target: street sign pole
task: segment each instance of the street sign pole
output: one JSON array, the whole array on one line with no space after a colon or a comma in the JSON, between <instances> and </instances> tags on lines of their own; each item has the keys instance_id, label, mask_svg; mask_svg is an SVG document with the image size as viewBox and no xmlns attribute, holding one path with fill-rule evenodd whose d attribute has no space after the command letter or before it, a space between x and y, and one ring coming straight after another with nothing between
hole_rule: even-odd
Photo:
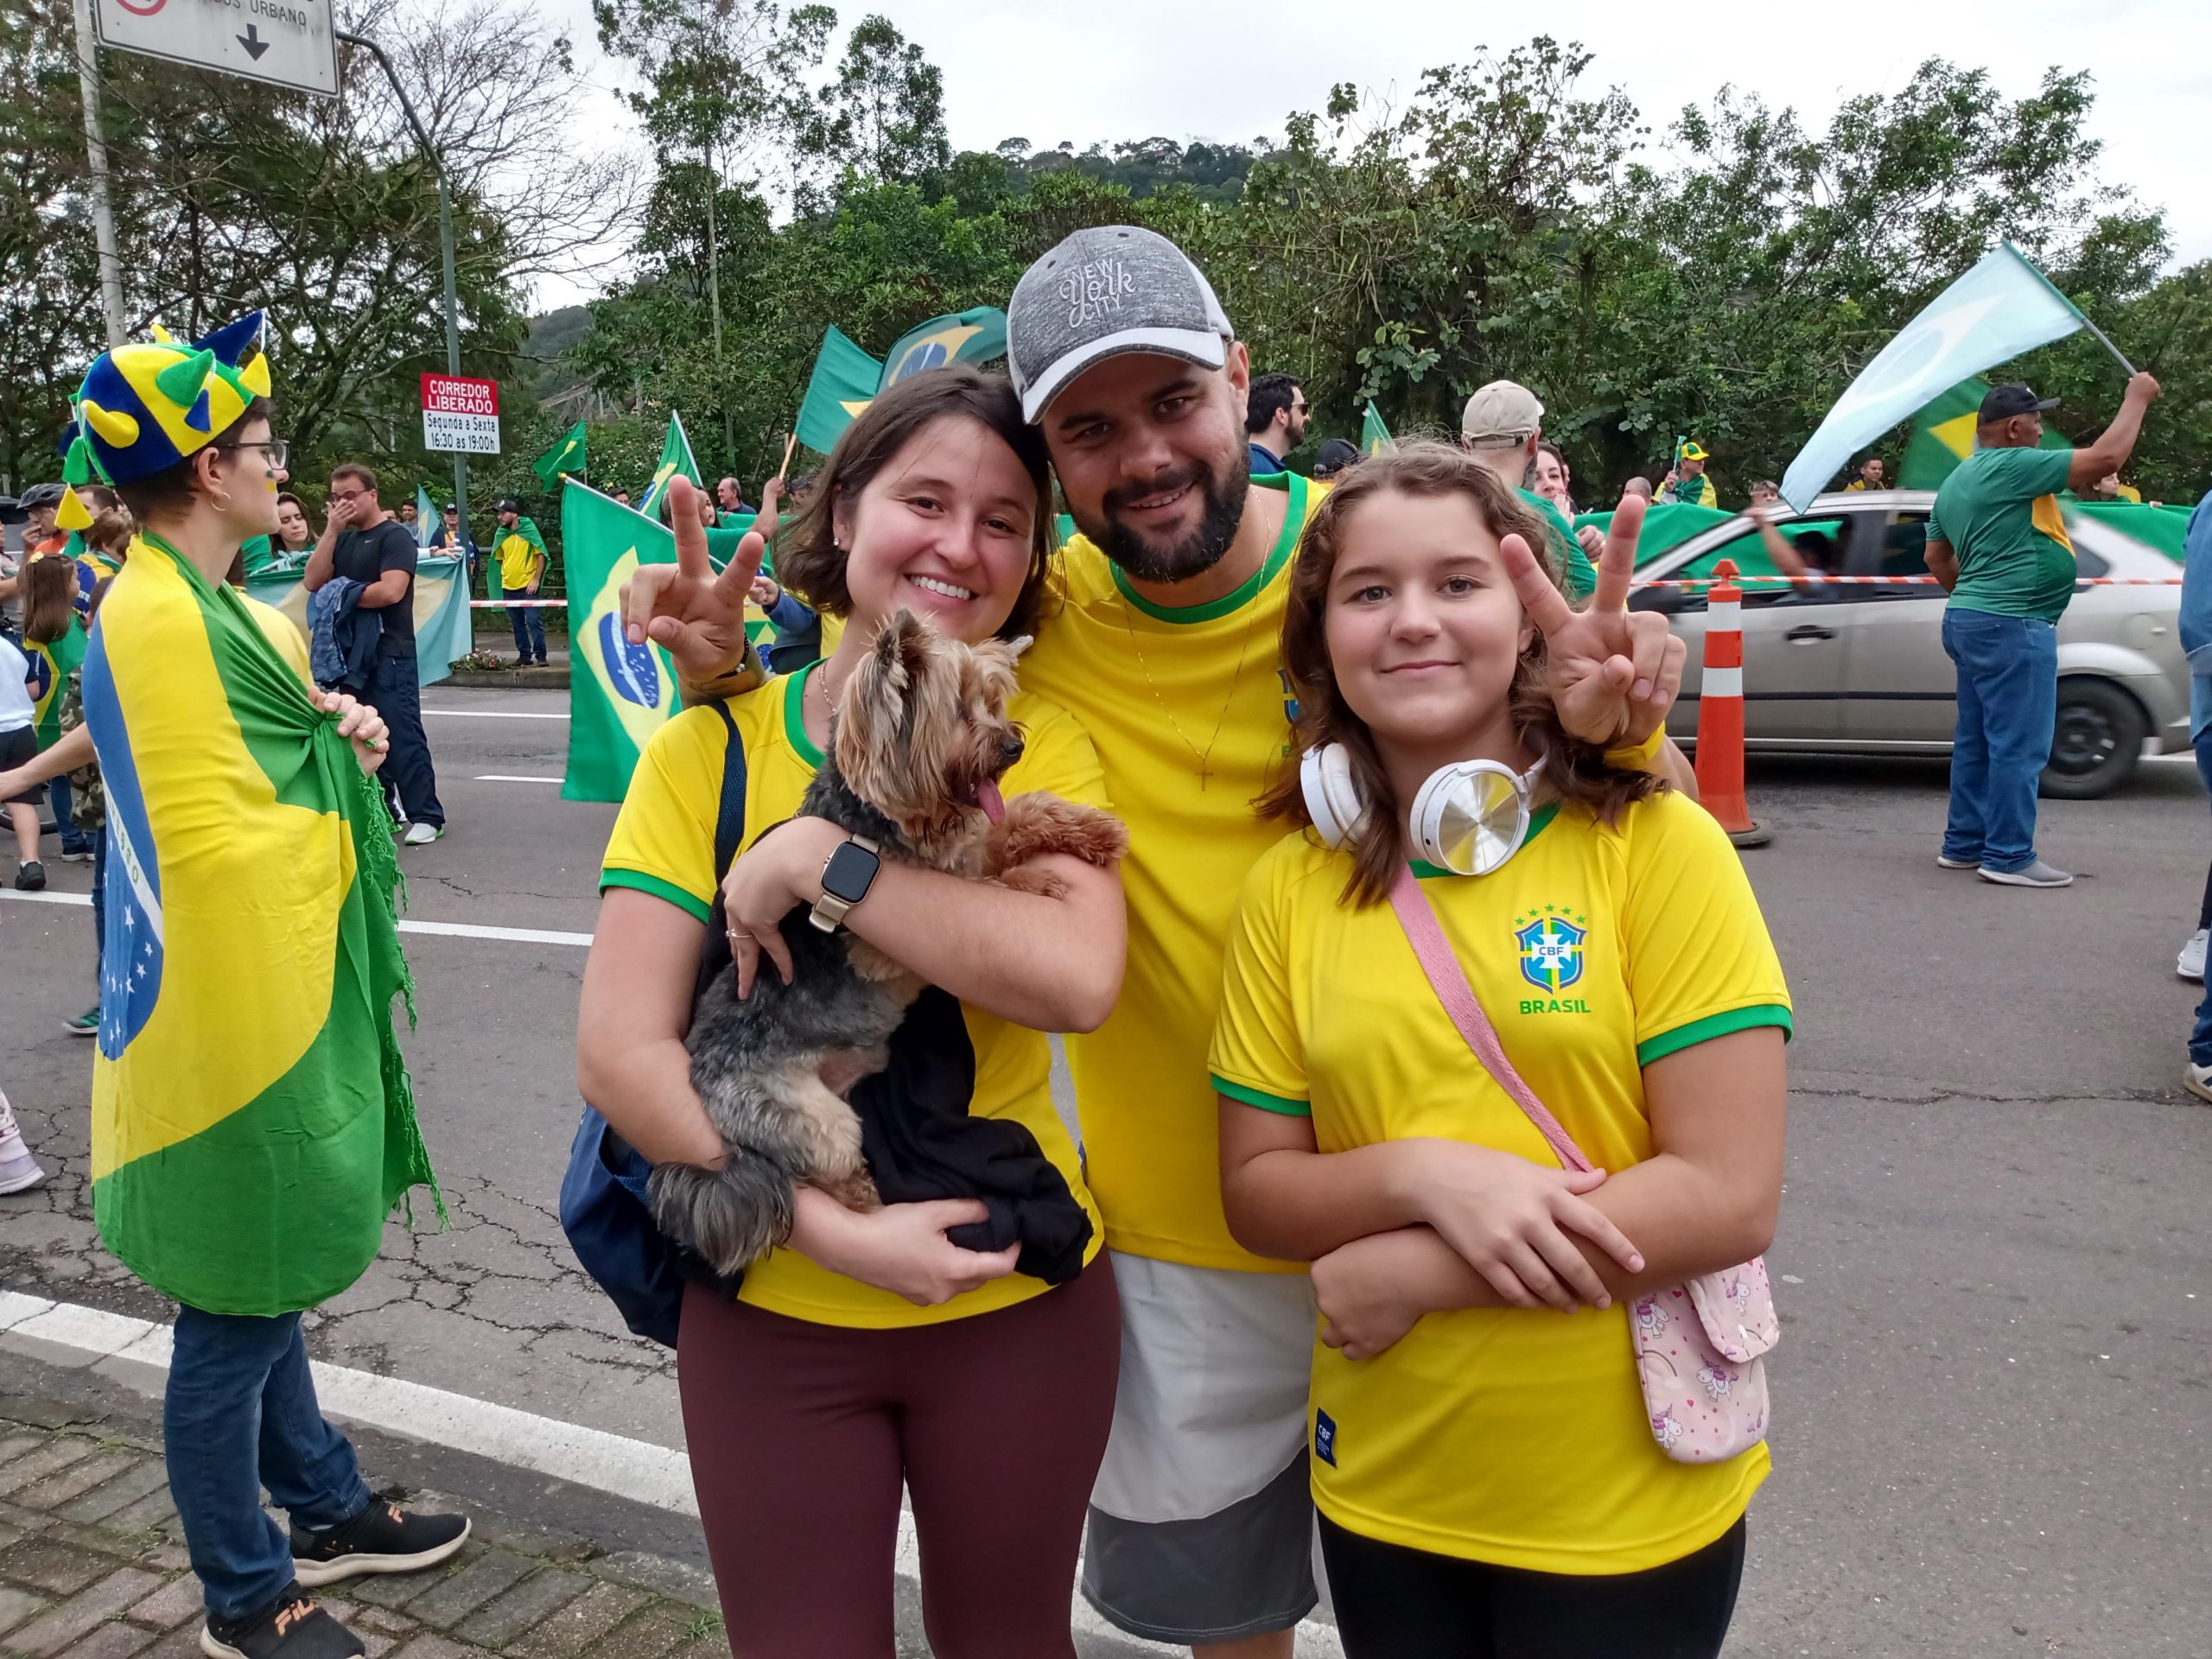
<instances>
[{"instance_id":1,"label":"street sign pole","mask_svg":"<svg viewBox=\"0 0 2212 1659\"><path fill-rule=\"evenodd\" d=\"M380 46L366 36L335 30L337 41L366 48L386 75L409 124L432 166L437 190L443 279L448 373L459 377L460 363L455 252L449 194L441 157L406 95L398 77ZM456 450L453 456L455 504L461 537L468 538L470 523L465 453Z\"/></svg>"},{"instance_id":2,"label":"street sign pole","mask_svg":"<svg viewBox=\"0 0 2212 1659\"><path fill-rule=\"evenodd\" d=\"M77 55L87 147L89 193L106 332L111 350L124 344L125 319L118 253L110 198L108 159L101 127L95 35L89 0L74 0Z\"/></svg>"}]
</instances>

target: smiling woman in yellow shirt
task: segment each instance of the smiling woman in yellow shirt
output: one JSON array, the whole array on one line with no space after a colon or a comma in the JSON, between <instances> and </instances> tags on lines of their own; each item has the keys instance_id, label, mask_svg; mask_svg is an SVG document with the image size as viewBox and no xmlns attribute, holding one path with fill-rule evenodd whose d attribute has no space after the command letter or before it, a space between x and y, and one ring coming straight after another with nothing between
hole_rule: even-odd
<instances>
[{"instance_id":1,"label":"smiling woman in yellow shirt","mask_svg":"<svg viewBox=\"0 0 2212 1659\"><path fill-rule=\"evenodd\" d=\"M928 1051L906 1077L916 1092L971 1082L967 1113L1021 1124L1090 1223L1082 1271L1057 1287L1014 1270L1020 1246L989 1253L956 1247L947 1232L985 1218L976 1199L893 1204L865 1215L802 1187L790 1239L747 1269L734 1297L694 1284L682 1306L677 1368L689 1452L723 1607L748 1659L892 1652L900 1493L909 1494L924 1565L921 1595L937 1652L1073 1659L1067 1612L1088 1499L1110 1424L1119 1353L1119 1311L1098 1212L1051 1095L1049 1031L1096 1027L1118 992L1126 933L1117 875L1057 856L1040 861L1064 885L1058 896L1027 893L885 859L840 925L930 983L891 1045L894 1074L910 1034ZM758 951L794 906L820 902L825 861L848 842L842 829L798 813L830 738L830 709L884 620L909 610L968 644L1026 633L1046 587L1046 474L1043 448L1005 382L955 366L914 377L874 401L839 440L809 512L779 537L779 564L821 605L850 622L829 659L730 700L670 721L643 754L604 861L601 920L584 980L577 1067L585 1096L650 1162L718 1165L723 1148L692 1087L686 1049L696 972L719 889L741 974L777 971ZM1018 691L1010 704L1026 745L1001 787L1107 805L1096 753L1077 721L1045 698ZM732 726L745 760L742 849L725 882L714 863ZM679 559L706 571L705 533L672 484Z\"/></svg>"},{"instance_id":2,"label":"smiling woman in yellow shirt","mask_svg":"<svg viewBox=\"0 0 2212 1659\"><path fill-rule=\"evenodd\" d=\"M1736 1597L1746 1504L1770 1467L1763 1443L1722 1462L1672 1462L1656 1441L1639 1384L1625 1304L1631 1294L1742 1262L1766 1247L1779 1193L1788 992L1747 880L1725 836L1701 808L1612 758L1571 742L1523 683L1541 664L1541 624L1560 596L1526 550L1539 542L1532 517L1478 467L1442 446L1415 445L1357 468L1308 526L1287 608L1283 659L1298 696L1304 773L1268 798L1274 814L1307 827L1278 842L1249 874L1233 928L1211 1066L1220 1097L1224 1202L1231 1229L1252 1249L1312 1262L1323 1319L1309 1401L1313 1487L1340 1630L1351 1659L1481 1653L1524 1658L1718 1655ZM1603 1173L1563 1172L1535 1126L1478 1064L1429 983L1386 894L1408 864L1515 1067Z\"/></svg>"}]
</instances>

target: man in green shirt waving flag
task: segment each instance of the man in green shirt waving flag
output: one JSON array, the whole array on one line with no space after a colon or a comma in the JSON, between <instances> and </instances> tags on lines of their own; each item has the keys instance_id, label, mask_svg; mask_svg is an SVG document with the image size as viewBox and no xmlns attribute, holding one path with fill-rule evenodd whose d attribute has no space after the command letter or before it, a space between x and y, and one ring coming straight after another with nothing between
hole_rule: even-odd
<instances>
[{"instance_id":1,"label":"man in green shirt waving flag","mask_svg":"<svg viewBox=\"0 0 2212 1659\"><path fill-rule=\"evenodd\" d=\"M2075 559L2055 494L2059 489L2084 486L2123 465L2133 449L2145 412L2161 390L2152 376L2133 376L2118 414L2093 447L2069 450L2043 449L2044 413L2056 405L2018 384L1996 386L1980 404L1975 450L1944 480L1926 526L1926 565L1951 595L1942 623L1942 642L1957 669L1957 709L1948 824L1938 863L1946 869L1977 869L1985 880L2009 886L2056 887L2070 885L2073 876L2039 860L2033 847L2038 780L2050 754L2056 711L2056 624L2075 592Z\"/></svg>"}]
</instances>

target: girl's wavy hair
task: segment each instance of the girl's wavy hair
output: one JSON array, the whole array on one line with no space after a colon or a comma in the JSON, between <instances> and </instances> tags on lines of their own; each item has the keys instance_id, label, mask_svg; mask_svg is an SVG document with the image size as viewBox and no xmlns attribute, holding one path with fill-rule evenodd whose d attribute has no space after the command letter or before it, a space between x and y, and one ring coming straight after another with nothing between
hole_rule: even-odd
<instances>
[{"instance_id":1,"label":"girl's wavy hair","mask_svg":"<svg viewBox=\"0 0 2212 1659\"><path fill-rule=\"evenodd\" d=\"M22 613L23 637L29 643L49 645L65 636L75 612L69 588L76 569L75 561L58 551L30 555L22 572Z\"/></svg>"},{"instance_id":2,"label":"girl's wavy hair","mask_svg":"<svg viewBox=\"0 0 2212 1659\"><path fill-rule=\"evenodd\" d=\"M1049 584L1052 565L1052 486L1042 435L1022 418L1019 398L1006 378L957 363L913 375L873 400L839 437L828 461L812 480L810 495L799 515L779 533L772 553L775 578L818 610L843 618L850 613L851 596L846 580L847 553L836 545L835 515L841 504L849 508L869 483L927 426L944 416L963 416L984 426L1012 448L1036 489L1028 569L1011 613L996 634L1008 639L1033 632Z\"/></svg>"},{"instance_id":3,"label":"girl's wavy hair","mask_svg":"<svg viewBox=\"0 0 2212 1659\"><path fill-rule=\"evenodd\" d=\"M1389 492L1425 498L1463 494L1494 536L1521 535L1555 586L1560 567L1540 518L1516 493L1464 450L1439 442L1413 442L1350 468L1306 524L1289 582L1280 657L1298 709L1293 733L1298 755L1331 743L1341 745L1369 811L1367 829L1351 849L1354 867L1342 901L1360 908L1386 900L1397 871L1414 855L1405 804L1397 799L1369 728L1342 698L1329 656L1325 626L1329 590L1353 517L1363 505ZM1625 807L1664 786L1650 773L1609 767L1600 749L1569 736L1560 723L1547 682L1547 645L1541 632L1533 631L1529 645L1520 653L1509 693L1514 733L1529 749L1547 756L1539 786L1567 804L1588 809L1602 822L1612 823ZM1310 827L1299 766L1291 766L1256 804L1262 817Z\"/></svg>"}]
</instances>

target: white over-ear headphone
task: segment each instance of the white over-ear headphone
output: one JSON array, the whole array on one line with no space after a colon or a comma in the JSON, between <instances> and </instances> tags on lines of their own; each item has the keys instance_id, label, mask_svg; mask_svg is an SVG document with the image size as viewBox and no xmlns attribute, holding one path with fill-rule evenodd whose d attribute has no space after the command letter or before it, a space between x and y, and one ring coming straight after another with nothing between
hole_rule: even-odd
<instances>
[{"instance_id":1,"label":"white over-ear headphone","mask_svg":"<svg viewBox=\"0 0 2212 1659\"><path fill-rule=\"evenodd\" d=\"M1532 788L1545 763L1541 756L1524 774L1487 759L1458 762L1440 769L1421 785L1408 810L1408 830L1417 855L1427 863L1463 874L1488 874L1503 866L1521 849L1529 831ZM1343 748L1330 743L1307 751L1301 760L1301 793L1314 830L1326 845L1341 849L1356 842L1367 827L1370 812Z\"/></svg>"}]
</instances>

